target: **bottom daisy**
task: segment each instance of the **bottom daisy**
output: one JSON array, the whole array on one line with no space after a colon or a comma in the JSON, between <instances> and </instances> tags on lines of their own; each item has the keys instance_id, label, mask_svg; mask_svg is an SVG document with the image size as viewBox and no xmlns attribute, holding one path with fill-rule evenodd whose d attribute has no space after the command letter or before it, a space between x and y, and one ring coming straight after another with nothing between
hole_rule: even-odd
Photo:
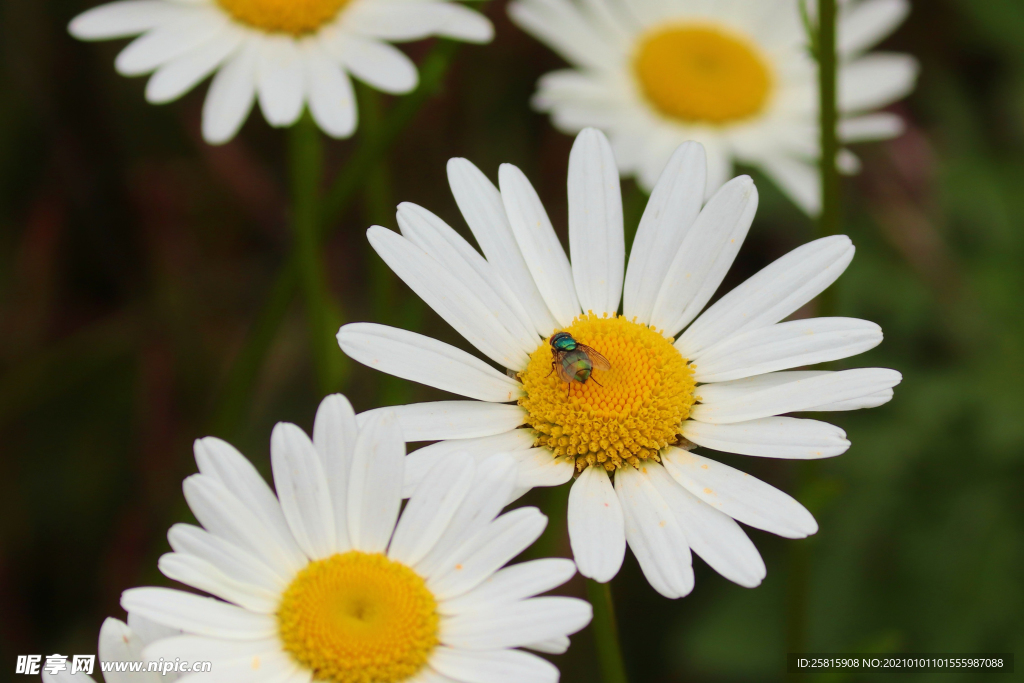
<instances>
[{"instance_id":1,"label":"bottom daisy","mask_svg":"<svg viewBox=\"0 0 1024 683\"><path fill-rule=\"evenodd\" d=\"M400 515L406 449L392 415L377 412L358 423L349 402L340 395L325 398L317 414L312 441L294 424L277 424L270 442L276 497L249 461L227 443L210 437L195 443L200 473L184 480L185 497L203 528L179 523L169 531L172 552L162 557L158 566L167 577L215 595L219 600L170 589L150 587L126 590L121 601L127 611L184 632L147 646L145 658L211 661L211 673L190 675L186 680L304 683L313 680L340 683L474 683L558 681L557 667L517 647L558 654L569 648L568 636L589 624L592 609L585 601L566 597L535 597L562 584L575 574L575 564L567 559L541 559L502 568L540 536L548 519L534 507L498 514L516 487L517 465L508 455L498 455L479 461L466 454L455 455L427 471Z\"/></svg>"}]
</instances>

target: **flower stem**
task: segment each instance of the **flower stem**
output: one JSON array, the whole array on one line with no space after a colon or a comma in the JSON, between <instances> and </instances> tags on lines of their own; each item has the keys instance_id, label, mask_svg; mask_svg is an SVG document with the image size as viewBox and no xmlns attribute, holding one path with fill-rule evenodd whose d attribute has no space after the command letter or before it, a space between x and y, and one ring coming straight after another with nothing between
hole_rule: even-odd
<instances>
[{"instance_id":1,"label":"flower stem","mask_svg":"<svg viewBox=\"0 0 1024 683\"><path fill-rule=\"evenodd\" d=\"M319 234L323 153L321 135L314 121L306 114L289 130L289 157L292 203L291 221L295 240L294 254L299 265L299 282L304 300L317 383L322 395L337 390L340 383L334 336L340 324L340 314L331 300L328 289Z\"/></svg>"},{"instance_id":2,"label":"flower stem","mask_svg":"<svg viewBox=\"0 0 1024 683\"><path fill-rule=\"evenodd\" d=\"M837 109L836 0L818 0L818 35L816 43L819 66L821 170L822 210L819 223L819 235L826 236L838 234L840 225L840 181L836 161L839 148L837 133L838 114Z\"/></svg>"},{"instance_id":3,"label":"flower stem","mask_svg":"<svg viewBox=\"0 0 1024 683\"><path fill-rule=\"evenodd\" d=\"M591 626L595 642L603 683L627 683L627 680L619 638L610 583L603 584L587 578L588 598L593 608L593 619Z\"/></svg>"}]
</instances>

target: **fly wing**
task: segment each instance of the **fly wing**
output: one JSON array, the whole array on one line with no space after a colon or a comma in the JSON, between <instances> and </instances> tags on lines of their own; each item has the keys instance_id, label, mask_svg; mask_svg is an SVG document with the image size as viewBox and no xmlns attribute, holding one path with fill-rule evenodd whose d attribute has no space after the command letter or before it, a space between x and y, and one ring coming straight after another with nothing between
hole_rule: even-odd
<instances>
[{"instance_id":1,"label":"fly wing","mask_svg":"<svg viewBox=\"0 0 1024 683\"><path fill-rule=\"evenodd\" d=\"M576 379L568 373L562 361L562 357L557 357L555 360L554 367L559 378L566 383L571 383Z\"/></svg>"},{"instance_id":2,"label":"fly wing","mask_svg":"<svg viewBox=\"0 0 1024 683\"><path fill-rule=\"evenodd\" d=\"M611 367L610 362L601 354L593 348L583 344L579 344L578 348L584 351L590 359L594 369L602 371L608 371Z\"/></svg>"}]
</instances>

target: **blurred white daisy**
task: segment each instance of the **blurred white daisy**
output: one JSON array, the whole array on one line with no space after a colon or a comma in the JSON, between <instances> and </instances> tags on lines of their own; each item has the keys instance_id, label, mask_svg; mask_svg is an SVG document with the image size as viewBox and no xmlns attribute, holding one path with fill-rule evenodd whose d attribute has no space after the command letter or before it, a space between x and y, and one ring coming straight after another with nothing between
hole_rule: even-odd
<instances>
[{"instance_id":1,"label":"blurred white daisy","mask_svg":"<svg viewBox=\"0 0 1024 683\"><path fill-rule=\"evenodd\" d=\"M505 164L499 170L500 193L477 168L463 158L449 161L448 174L455 199L484 256L435 215L415 205L401 204L397 217L403 235L375 226L367 234L376 251L402 280L486 357L513 372L515 379L462 350L413 332L367 323L344 325L338 335L340 346L351 358L382 371L473 399L401 406L394 409L408 441L448 440L411 453L406 464L407 488L449 453L511 451L520 464L519 488L564 484L580 471L569 496L568 527L579 572L604 583L619 571L627 540L652 586L667 597L680 597L693 588L690 548L724 576L746 587L759 584L766 569L755 547L734 520L793 539L816 532L813 516L788 495L739 471L676 447L689 442L720 451L772 458L812 459L840 455L850 446L842 430L825 422L779 415L796 412L846 410L877 406L890 400L901 375L893 370L788 371L857 354L880 344L883 332L874 323L844 317L783 321L835 281L853 259L854 247L845 235L816 240L775 261L703 312L736 256L757 208L758 193L748 176L729 181L701 209L707 172L702 146L690 142L677 149L652 192L626 270L620 188L611 146L601 132L587 128L578 137L570 154L568 186L570 263L534 190L519 168ZM583 383L563 381L555 370L549 336L562 330L607 357L611 367Z\"/></svg>"},{"instance_id":2,"label":"blurred white daisy","mask_svg":"<svg viewBox=\"0 0 1024 683\"><path fill-rule=\"evenodd\" d=\"M128 77L153 73L146 87L146 99L155 104L173 101L216 71L203 110L203 135L208 142L217 144L229 141L243 124L257 98L269 124L279 127L291 126L307 107L322 130L333 137L350 137L357 125L357 111L350 75L385 93L407 93L416 87L419 78L414 63L390 43L440 36L478 43L491 41L494 27L483 15L449 0L120 0L91 9L75 18L68 27L72 35L82 40L104 40L142 35L126 47L115 60L118 72Z\"/></svg>"},{"instance_id":3,"label":"blurred white daisy","mask_svg":"<svg viewBox=\"0 0 1024 683\"><path fill-rule=\"evenodd\" d=\"M123 663L129 664L143 661L142 651L145 646L160 639L180 635L180 631L157 624L135 614L128 614L128 623L114 618L107 618L101 626L98 645L98 665L94 662L93 673L100 672L103 663ZM111 670L104 673L102 679L107 683L158 683L178 680L179 674L172 671L166 673L146 671L135 672ZM53 674L44 669L42 673L43 683L94 683L94 677L80 671L73 673L73 661L67 661L63 669Z\"/></svg>"},{"instance_id":4,"label":"blurred white daisy","mask_svg":"<svg viewBox=\"0 0 1024 683\"><path fill-rule=\"evenodd\" d=\"M340 683L436 683L489 681L488 672L505 671L511 681L557 682L558 670L548 662L517 647L555 653L568 649L568 636L589 624L592 609L585 601L564 597L534 597L567 581L576 571L570 559L542 559L501 568L533 543L546 526L547 518L532 506L499 515L515 485L515 464L503 454L478 461L466 454L456 454L425 473L400 516L405 447L394 417L383 411L367 416L359 426L348 400L337 394L324 400L317 413L312 440L294 424L277 424L271 438L271 460L277 496L247 459L227 443L210 437L196 442L198 473L184 480L185 499L203 528L179 523L168 532L173 552L161 557L158 567L166 576L220 598L216 599L165 588L136 588L124 592L121 603L129 611L186 633L147 646L145 658L212 661L212 673L195 680L304 683L313 680Z\"/></svg>"},{"instance_id":5,"label":"blurred white daisy","mask_svg":"<svg viewBox=\"0 0 1024 683\"><path fill-rule=\"evenodd\" d=\"M819 143L817 66L810 52L797 0L515 0L508 9L513 20L564 58L573 68L548 73L540 79L533 106L550 114L556 128L571 134L592 125L608 133L623 175L632 175L649 192L673 152L683 141L696 140L706 147L708 163L708 197L732 175L733 161L759 167L804 210L814 215L820 211ZM874 111L907 95L914 86L919 66L911 55L866 51L887 36L907 17L909 0L849 0L841 3L838 25L840 141L850 143L894 137L904 129L899 116ZM840 168L848 173L857 169L858 161L848 150L840 154Z\"/></svg>"}]
</instances>

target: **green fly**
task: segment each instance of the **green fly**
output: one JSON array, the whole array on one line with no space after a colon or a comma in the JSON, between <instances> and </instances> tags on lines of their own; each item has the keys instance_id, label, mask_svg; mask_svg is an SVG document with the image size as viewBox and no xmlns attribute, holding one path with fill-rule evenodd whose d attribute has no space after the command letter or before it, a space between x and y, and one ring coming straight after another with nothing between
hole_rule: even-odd
<instances>
[{"instance_id":1,"label":"green fly","mask_svg":"<svg viewBox=\"0 0 1024 683\"><path fill-rule=\"evenodd\" d=\"M553 359L551 364L552 372L556 372L561 379L569 384L569 390L573 381L585 384L592 376L593 369L604 371L611 369L611 363L601 354L591 347L577 341L568 332L558 332L549 339L552 350ZM601 386L595 379L595 383Z\"/></svg>"}]
</instances>

